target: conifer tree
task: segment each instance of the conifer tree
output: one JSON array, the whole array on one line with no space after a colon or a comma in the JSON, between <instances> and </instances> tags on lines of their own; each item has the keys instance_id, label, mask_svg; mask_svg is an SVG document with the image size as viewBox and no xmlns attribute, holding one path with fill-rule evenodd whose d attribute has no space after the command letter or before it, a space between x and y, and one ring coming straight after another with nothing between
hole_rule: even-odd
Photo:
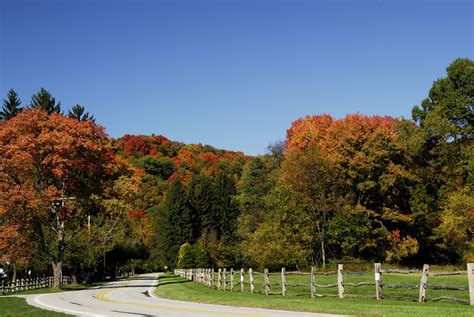
<instances>
[{"instance_id":1,"label":"conifer tree","mask_svg":"<svg viewBox=\"0 0 474 317\"><path fill-rule=\"evenodd\" d=\"M213 185L214 196L213 211L214 215L218 221L218 233L221 238L228 239L232 238L236 225L236 221L239 214L239 209L234 197L236 194L235 182L227 175L223 173L219 173L216 178Z\"/></svg>"},{"instance_id":2,"label":"conifer tree","mask_svg":"<svg viewBox=\"0 0 474 317\"><path fill-rule=\"evenodd\" d=\"M60 102L56 103L56 101L54 97L45 88L41 88L39 92L37 94L33 95L29 106L31 108L39 108L44 110L50 115L54 113L60 113L61 111L61 104Z\"/></svg>"},{"instance_id":3,"label":"conifer tree","mask_svg":"<svg viewBox=\"0 0 474 317\"><path fill-rule=\"evenodd\" d=\"M4 103L2 109L2 111L0 111L0 120L8 120L16 116L22 109L20 106L21 102L15 90L11 89L10 88L7 95L7 99L4 99Z\"/></svg>"},{"instance_id":4,"label":"conifer tree","mask_svg":"<svg viewBox=\"0 0 474 317\"><path fill-rule=\"evenodd\" d=\"M190 216L190 212L187 194L179 178L172 183L167 193L167 198L158 218L159 236L159 243L164 253L164 257L168 265L174 266L176 262L179 249L182 244L186 242L192 242L192 224L189 220Z\"/></svg>"},{"instance_id":5,"label":"conifer tree","mask_svg":"<svg viewBox=\"0 0 474 317\"><path fill-rule=\"evenodd\" d=\"M193 176L192 180L189 186L189 200L192 216L192 220L194 224L193 232L193 236L196 240L201 234L202 230L209 229L216 227L217 219L215 219L212 208L213 198L212 182L210 180L205 174L198 174Z\"/></svg>"},{"instance_id":6,"label":"conifer tree","mask_svg":"<svg viewBox=\"0 0 474 317\"><path fill-rule=\"evenodd\" d=\"M72 109L68 111L68 116L70 117L78 120L81 121L91 120L91 121L95 122L95 120L94 116L89 114L89 112L85 112L85 108L82 106L78 104L76 104Z\"/></svg>"}]
</instances>

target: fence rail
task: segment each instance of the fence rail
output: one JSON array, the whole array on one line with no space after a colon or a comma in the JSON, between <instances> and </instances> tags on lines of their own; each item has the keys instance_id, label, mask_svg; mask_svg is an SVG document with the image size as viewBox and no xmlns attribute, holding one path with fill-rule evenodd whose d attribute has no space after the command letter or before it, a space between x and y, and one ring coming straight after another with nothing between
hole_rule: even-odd
<instances>
[{"instance_id":1,"label":"fence rail","mask_svg":"<svg viewBox=\"0 0 474 317\"><path fill-rule=\"evenodd\" d=\"M8 295L13 294L17 292L35 289L45 288L52 287L55 279L51 276L46 277L42 277L25 279L18 279L14 281L0 281L0 295ZM68 276L62 276L62 284L67 285L72 283L72 278Z\"/></svg>"},{"instance_id":2,"label":"fence rail","mask_svg":"<svg viewBox=\"0 0 474 317\"><path fill-rule=\"evenodd\" d=\"M410 300L419 302L448 300L467 304L474 305L474 263L467 263L467 271L439 272L429 272L429 265L425 264L422 270L382 270L380 263L375 263L373 272L345 272L343 264L337 265L337 271L325 272L318 272L314 266L310 272L287 271L283 267L280 272L269 272L268 268L261 272L257 272L249 268L246 273L244 269L237 270L224 268L215 269L209 268L175 269L174 273L182 277L222 291L244 291L244 287L248 284L250 293L261 293L267 295L276 295L287 296L289 288L294 287L307 288L309 292L299 293L294 296L329 297L371 298L376 300L389 299ZM468 287L461 286L428 284L429 277L444 276L451 276L454 275L466 275ZM391 284L382 282L382 275L394 274L420 274L419 284ZM469 291L469 300L464 299L453 296L443 296L426 298L426 289L436 290ZM382 294L384 289L418 289L418 298L406 296L391 296ZM374 286L374 295L350 294L345 294L345 287L363 287ZM350 275L364 275L369 273L374 275L374 281L344 282L344 277ZM337 283L323 284L316 283L317 275L337 275ZM292 275L309 276L308 283L289 283L287 277ZM263 282L260 289L256 291L254 275L263 275ZM337 294L319 294L317 289L337 288Z\"/></svg>"}]
</instances>

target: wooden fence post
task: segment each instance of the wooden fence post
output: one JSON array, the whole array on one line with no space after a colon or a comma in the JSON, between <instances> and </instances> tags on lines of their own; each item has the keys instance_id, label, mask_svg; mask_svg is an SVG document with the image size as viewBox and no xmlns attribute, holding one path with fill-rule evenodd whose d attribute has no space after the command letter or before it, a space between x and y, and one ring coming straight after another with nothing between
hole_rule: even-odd
<instances>
[{"instance_id":1,"label":"wooden fence post","mask_svg":"<svg viewBox=\"0 0 474 317\"><path fill-rule=\"evenodd\" d=\"M470 304L470 305L474 305L474 263L467 263L467 271L469 288Z\"/></svg>"},{"instance_id":2,"label":"wooden fence post","mask_svg":"<svg viewBox=\"0 0 474 317\"><path fill-rule=\"evenodd\" d=\"M245 269L241 268L240 273L240 287L242 293L244 290L244 270Z\"/></svg>"},{"instance_id":3,"label":"wooden fence post","mask_svg":"<svg viewBox=\"0 0 474 317\"><path fill-rule=\"evenodd\" d=\"M382 280L381 263L375 263L375 281L376 295L376 299L379 300L381 299L382 295Z\"/></svg>"},{"instance_id":4,"label":"wooden fence post","mask_svg":"<svg viewBox=\"0 0 474 317\"><path fill-rule=\"evenodd\" d=\"M428 264L424 264L421 278L419 288L419 302L423 302L425 301L426 293L426 286L428 278L429 270L429 266Z\"/></svg>"},{"instance_id":5,"label":"wooden fence post","mask_svg":"<svg viewBox=\"0 0 474 317\"><path fill-rule=\"evenodd\" d=\"M210 283L210 285L212 288L214 284L214 280L215 270L213 267L211 270Z\"/></svg>"},{"instance_id":6,"label":"wooden fence post","mask_svg":"<svg viewBox=\"0 0 474 317\"><path fill-rule=\"evenodd\" d=\"M286 286L286 280L285 271L285 267L282 267L281 272L281 282L282 292L282 296L286 296L287 291Z\"/></svg>"},{"instance_id":7,"label":"wooden fence post","mask_svg":"<svg viewBox=\"0 0 474 317\"><path fill-rule=\"evenodd\" d=\"M337 269L338 276L337 280L338 284L338 295L340 299L344 298L344 280L343 273L344 275L343 268L343 264L338 264L338 271Z\"/></svg>"},{"instance_id":8,"label":"wooden fence post","mask_svg":"<svg viewBox=\"0 0 474 317\"><path fill-rule=\"evenodd\" d=\"M226 268L223 268L223 290L226 291L227 283L227 277Z\"/></svg>"},{"instance_id":9,"label":"wooden fence post","mask_svg":"<svg viewBox=\"0 0 474 317\"><path fill-rule=\"evenodd\" d=\"M270 285L269 274L268 269L264 269L264 284L265 294L268 295L269 295L270 291Z\"/></svg>"},{"instance_id":10,"label":"wooden fence post","mask_svg":"<svg viewBox=\"0 0 474 317\"><path fill-rule=\"evenodd\" d=\"M315 298L316 296L316 269L313 265L311 268L311 298Z\"/></svg>"},{"instance_id":11,"label":"wooden fence post","mask_svg":"<svg viewBox=\"0 0 474 317\"><path fill-rule=\"evenodd\" d=\"M218 274L217 287L219 291L221 288L221 273L222 269L220 267L218 270Z\"/></svg>"},{"instance_id":12,"label":"wooden fence post","mask_svg":"<svg viewBox=\"0 0 474 317\"><path fill-rule=\"evenodd\" d=\"M250 289L251 293L254 293L254 285L253 272L252 268L249 268L249 275Z\"/></svg>"},{"instance_id":13,"label":"wooden fence post","mask_svg":"<svg viewBox=\"0 0 474 317\"><path fill-rule=\"evenodd\" d=\"M230 290L232 293L234 286L234 271L232 267L230 270Z\"/></svg>"}]
</instances>

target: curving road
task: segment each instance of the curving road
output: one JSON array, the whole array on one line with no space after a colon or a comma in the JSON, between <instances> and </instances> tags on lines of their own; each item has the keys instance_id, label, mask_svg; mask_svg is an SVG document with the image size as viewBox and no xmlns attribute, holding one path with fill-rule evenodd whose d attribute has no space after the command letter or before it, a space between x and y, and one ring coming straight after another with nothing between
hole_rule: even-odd
<instances>
[{"instance_id":1,"label":"curving road","mask_svg":"<svg viewBox=\"0 0 474 317\"><path fill-rule=\"evenodd\" d=\"M153 292L158 282L158 273L153 273L114 282L98 287L86 290L62 292L58 293L26 296L28 303L41 308L81 316L149 316L172 317L200 317L207 316L216 317L220 316L239 317L327 317L339 315L303 313L262 309L203 304L163 299L154 296Z\"/></svg>"}]
</instances>

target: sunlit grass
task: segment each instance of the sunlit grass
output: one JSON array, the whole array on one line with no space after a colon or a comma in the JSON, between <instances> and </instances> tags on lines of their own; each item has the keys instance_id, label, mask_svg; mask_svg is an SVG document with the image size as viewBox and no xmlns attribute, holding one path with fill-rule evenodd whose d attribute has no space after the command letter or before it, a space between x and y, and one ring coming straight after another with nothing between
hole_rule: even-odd
<instances>
[{"instance_id":1,"label":"sunlit grass","mask_svg":"<svg viewBox=\"0 0 474 317\"><path fill-rule=\"evenodd\" d=\"M157 295L168 298L206 303L289 310L357 315L362 316L474 316L474 307L460 303L450 302L434 302L420 303L413 301L385 300L350 298L341 299L335 298L310 298L309 293L309 276L288 276L287 283L294 283L308 282L308 288L288 287L288 296L274 295L267 296L259 293L251 294L248 290L250 285L245 285L245 292L241 293L239 284L235 287L235 291L219 291L205 286L170 274L167 274L160 278L160 282L156 291ZM384 283L405 284L419 284L419 274L402 275L398 274L384 274ZM468 285L462 279L468 280L465 276L451 276L442 278L432 277L433 285L437 278L440 283L452 285ZM375 295L374 286L365 286L360 288L346 287L346 294ZM392 290L384 289L384 293L400 296L411 296L415 301L418 297L418 290ZM466 298L468 292L458 291L437 291L427 290L427 297L439 296L454 293L461 298ZM374 278L372 274L347 276L344 281L349 282L370 281ZM326 284L335 283L336 279L335 275L317 277L317 284ZM255 284L257 292L263 290L263 276L255 275ZM319 294L337 294L337 288L332 289L318 289ZM278 276L271 275L270 281L278 282ZM271 291L279 291L278 287L274 286ZM298 296L299 292L309 294L303 296Z\"/></svg>"}]
</instances>

